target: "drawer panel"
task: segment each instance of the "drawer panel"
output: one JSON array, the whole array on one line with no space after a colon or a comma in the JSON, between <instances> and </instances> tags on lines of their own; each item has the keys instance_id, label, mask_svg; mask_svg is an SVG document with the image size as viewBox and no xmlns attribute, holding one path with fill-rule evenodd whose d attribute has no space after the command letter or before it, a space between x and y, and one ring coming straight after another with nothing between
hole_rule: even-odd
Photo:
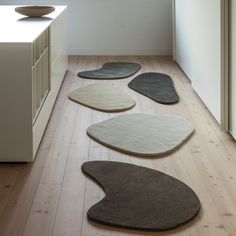
<instances>
[{"instance_id":1,"label":"drawer panel","mask_svg":"<svg viewBox=\"0 0 236 236\"><path fill-rule=\"evenodd\" d=\"M33 43L33 61L32 59L33 66L35 65L44 51L45 49L49 47L49 29L45 30Z\"/></svg>"},{"instance_id":2,"label":"drawer panel","mask_svg":"<svg viewBox=\"0 0 236 236\"><path fill-rule=\"evenodd\" d=\"M34 123L42 106L47 95L50 90L50 86L49 65L49 47L48 39L49 41L48 34L48 29L40 35L35 41L33 45L33 57L32 78L32 111L33 123Z\"/></svg>"}]
</instances>

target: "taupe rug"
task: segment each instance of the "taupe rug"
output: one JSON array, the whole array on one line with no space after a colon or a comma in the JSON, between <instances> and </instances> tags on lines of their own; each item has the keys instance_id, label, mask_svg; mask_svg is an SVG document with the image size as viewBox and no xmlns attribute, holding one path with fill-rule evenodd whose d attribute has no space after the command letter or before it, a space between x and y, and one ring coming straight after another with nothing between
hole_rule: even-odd
<instances>
[{"instance_id":1,"label":"taupe rug","mask_svg":"<svg viewBox=\"0 0 236 236\"><path fill-rule=\"evenodd\" d=\"M182 144L193 132L193 127L188 121L176 116L158 116L143 114L126 114L102 122L91 126L87 129L87 133L91 138L100 143L115 150L128 154L141 156L154 157L166 154L172 151Z\"/></svg>"},{"instance_id":2,"label":"taupe rug","mask_svg":"<svg viewBox=\"0 0 236 236\"><path fill-rule=\"evenodd\" d=\"M179 97L175 89L174 84L170 76L166 75L167 74L155 73L146 73L139 75L128 84L129 87L137 92L142 94L159 103L166 104L171 104L176 103L179 101Z\"/></svg>"},{"instance_id":3,"label":"taupe rug","mask_svg":"<svg viewBox=\"0 0 236 236\"><path fill-rule=\"evenodd\" d=\"M200 209L200 202L197 196L190 187L176 179L161 172L146 168L130 164L116 162L100 161L88 162L83 164L82 171L101 185L106 195L102 200L89 209L87 215L89 219L99 223L113 226L143 230L160 231L172 229L182 225L190 221L196 216Z\"/></svg>"},{"instance_id":4,"label":"taupe rug","mask_svg":"<svg viewBox=\"0 0 236 236\"><path fill-rule=\"evenodd\" d=\"M124 93L121 89L113 87L108 85L102 84L92 84L87 86L79 88L74 91L70 92L69 98L74 101L86 106L100 111L110 112L114 112L123 111L130 109L135 106L135 102L131 97Z\"/></svg>"},{"instance_id":5,"label":"taupe rug","mask_svg":"<svg viewBox=\"0 0 236 236\"><path fill-rule=\"evenodd\" d=\"M141 69L141 66L140 65L136 63L124 62L108 62L110 63L105 63L102 67L102 68L94 70L79 72L78 75L80 77L88 79L119 79L126 78L131 76L137 72Z\"/></svg>"}]
</instances>

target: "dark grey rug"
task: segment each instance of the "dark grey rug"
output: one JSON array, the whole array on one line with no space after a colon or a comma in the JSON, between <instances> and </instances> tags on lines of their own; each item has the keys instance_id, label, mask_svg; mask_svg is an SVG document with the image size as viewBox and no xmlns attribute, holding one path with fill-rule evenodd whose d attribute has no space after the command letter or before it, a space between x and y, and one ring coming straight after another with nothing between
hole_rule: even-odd
<instances>
[{"instance_id":1,"label":"dark grey rug","mask_svg":"<svg viewBox=\"0 0 236 236\"><path fill-rule=\"evenodd\" d=\"M137 72L141 69L141 65L137 64L138 63L122 62L108 62L110 63L105 63L100 69L87 71L79 72L78 75L80 77L88 79L119 79L126 78L131 76Z\"/></svg>"},{"instance_id":2,"label":"dark grey rug","mask_svg":"<svg viewBox=\"0 0 236 236\"><path fill-rule=\"evenodd\" d=\"M200 209L200 202L193 190L183 183L176 179L161 172L135 165L117 162L101 161L95 161L91 162L87 162L82 165L82 171L96 181L104 189L106 196L99 202L89 209L87 215L89 219L99 223L114 226L141 230L160 231L172 229L182 225L190 221L196 216Z\"/></svg>"},{"instance_id":3,"label":"dark grey rug","mask_svg":"<svg viewBox=\"0 0 236 236\"><path fill-rule=\"evenodd\" d=\"M172 81L171 77L165 74L157 73L143 73L145 74L141 74L131 81L128 85L129 87L137 92L142 94L159 103L166 104L171 104L176 103L179 101L179 97L174 87L173 81Z\"/></svg>"}]
</instances>

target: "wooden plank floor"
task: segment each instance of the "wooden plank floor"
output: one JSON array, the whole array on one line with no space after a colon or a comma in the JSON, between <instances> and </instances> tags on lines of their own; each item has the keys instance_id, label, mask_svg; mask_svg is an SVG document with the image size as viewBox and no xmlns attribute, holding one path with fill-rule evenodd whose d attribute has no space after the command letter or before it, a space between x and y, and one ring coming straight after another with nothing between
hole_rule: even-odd
<instances>
[{"instance_id":1,"label":"wooden plank floor","mask_svg":"<svg viewBox=\"0 0 236 236\"><path fill-rule=\"evenodd\" d=\"M0 236L16 236L20 235L31 236L60 236L64 235L73 236L109 236L147 235L206 236L236 236L236 144L229 135L221 131L218 125L192 89L189 81L179 67L167 57L70 57L69 70L67 74L35 161L28 164L0 164ZM96 81L98 83L105 83L120 86L137 101L136 107L126 113L141 112L151 114L176 114L189 120L195 126L195 132L189 141L175 152L165 157L153 159L143 158L137 158L121 154L106 148L88 138L85 131L89 125L119 115L99 112L82 106L68 100L67 96L70 91L80 86L95 82L76 77L77 71L99 67L106 61L129 61L141 63L143 68L139 73L150 71L166 73L172 77L181 99L178 104L169 106L158 104L147 98L134 92L127 87L127 83L133 78L109 81ZM140 165L160 170L181 180L193 188L200 198L202 206L201 212L195 220L187 225L176 230L160 233L140 232L129 230L124 230L100 226L87 221L86 215L87 209L104 197L103 191L93 182L82 174L80 168L82 163L89 160L108 160L121 161Z\"/></svg>"}]
</instances>

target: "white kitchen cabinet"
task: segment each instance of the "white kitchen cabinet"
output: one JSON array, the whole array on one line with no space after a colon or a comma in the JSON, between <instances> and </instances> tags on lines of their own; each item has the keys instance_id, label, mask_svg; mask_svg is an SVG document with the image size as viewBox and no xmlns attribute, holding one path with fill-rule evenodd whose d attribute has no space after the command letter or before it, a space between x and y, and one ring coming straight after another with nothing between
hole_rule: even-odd
<instances>
[{"instance_id":1,"label":"white kitchen cabinet","mask_svg":"<svg viewBox=\"0 0 236 236\"><path fill-rule=\"evenodd\" d=\"M14 11L15 6L0 6L0 110L0 161L5 162L29 162L33 161L40 143L65 74L68 65L68 61L66 53L66 6L56 6L56 11L44 18L25 18Z\"/></svg>"}]
</instances>

